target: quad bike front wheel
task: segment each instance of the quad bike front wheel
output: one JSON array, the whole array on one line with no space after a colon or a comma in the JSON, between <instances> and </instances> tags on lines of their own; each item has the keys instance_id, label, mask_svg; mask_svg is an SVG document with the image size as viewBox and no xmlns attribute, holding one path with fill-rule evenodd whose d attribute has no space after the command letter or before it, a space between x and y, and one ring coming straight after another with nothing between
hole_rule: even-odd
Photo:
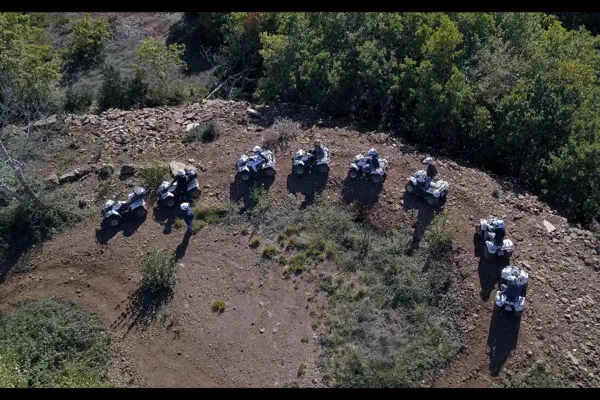
<instances>
[{"instance_id":1,"label":"quad bike front wheel","mask_svg":"<svg viewBox=\"0 0 600 400\"><path fill-rule=\"evenodd\" d=\"M358 179L358 172L356 170L352 169L348 171L348 177L350 180L354 180Z\"/></svg>"},{"instance_id":2,"label":"quad bike front wheel","mask_svg":"<svg viewBox=\"0 0 600 400\"><path fill-rule=\"evenodd\" d=\"M295 165L293 169L295 174L299 176L303 176L305 174L306 170L304 166L302 165Z\"/></svg>"},{"instance_id":3,"label":"quad bike front wheel","mask_svg":"<svg viewBox=\"0 0 600 400\"><path fill-rule=\"evenodd\" d=\"M321 164L317 166L317 171L320 173L325 174L329 172L329 166L326 164Z\"/></svg>"},{"instance_id":4,"label":"quad bike front wheel","mask_svg":"<svg viewBox=\"0 0 600 400\"><path fill-rule=\"evenodd\" d=\"M267 168L262 170L262 174L267 177L271 177L275 176L275 170L272 168Z\"/></svg>"},{"instance_id":5,"label":"quad bike front wheel","mask_svg":"<svg viewBox=\"0 0 600 400\"><path fill-rule=\"evenodd\" d=\"M147 215L147 211L146 209L142 207L139 207L134 210L134 216L137 218L143 218Z\"/></svg>"},{"instance_id":6,"label":"quad bike front wheel","mask_svg":"<svg viewBox=\"0 0 600 400\"><path fill-rule=\"evenodd\" d=\"M416 188L412 182L408 182L405 186L405 188L406 192L411 194L414 193Z\"/></svg>"},{"instance_id":7,"label":"quad bike front wheel","mask_svg":"<svg viewBox=\"0 0 600 400\"><path fill-rule=\"evenodd\" d=\"M176 201L174 197L169 197L169 198L162 200L162 205L167 208L172 208L176 205Z\"/></svg>"},{"instance_id":8,"label":"quad bike front wheel","mask_svg":"<svg viewBox=\"0 0 600 400\"><path fill-rule=\"evenodd\" d=\"M437 206L439 203L439 198L434 196L430 194L427 194L425 197L426 202L430 205L433 206Z\"/></svg>"},{"instance_id":9,"label":"quad bike front wheel","mask_svg":"<svg viewBox=\"0 0 600 400\"><path fill-rule=\"evenodd\" d=\"M115 215L112 215L106 220L105 225L106 226L114 228L119 227L122 221L121 218Z\"/></svg>"},{"instance_id":10,"label":"quad bike front wheel","mask_svg":"<svg viewBox=\"0 0 600 400\"><path fill-rule=\"evenodd\" d=\"M245 182L250 180L251 176L249 172L245 171L239 173L239 178L243 181Z\"/></svg>"}]
</instances>

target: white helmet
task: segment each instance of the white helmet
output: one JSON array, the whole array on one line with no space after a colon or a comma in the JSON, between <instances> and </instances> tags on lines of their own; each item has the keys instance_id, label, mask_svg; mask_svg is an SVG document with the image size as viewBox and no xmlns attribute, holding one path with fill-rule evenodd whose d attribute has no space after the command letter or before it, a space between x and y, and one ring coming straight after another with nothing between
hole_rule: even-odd
<instances>
[{"instance_id":1,"label":"white helmet","mask_svg":"<svg viewBox=\"0 0 600 400\"><path fill-rule=\"evenodd\" d=\"M259 146L255 146L252 150L253 153L256 154L260 153L262 150L263 149Z\"/></svg>"},{"instance_id":2,"label":"white helmet","mask_svg":"<svg viewBox=\"0 0 600 400\"><path fill-rule=\"evenodd\" d=\"M378 156L378 155L377 151L373 148L369 150L367 154L370 156Z\"/></svg>"},{"instance_id":3,"label":"white helmet","mask_svg":"<svg viewBox=\"0 0 600 400\"><path fill-rule=\"evenodd\" d=\"M428 157L424 159L423 163L426 165L432 164L431 163L435 160L431 157Z\"/></svg>"},{"instance_id":4,"label":"white helmet","mask_svg":"<svg viewBox=\"0 0 600 400\"><path fill-rule=\"evenodd\" d=\"M179 169L177 172L177 175L183 177L181 176L185 176L185 171L183 169Z\"/></svg>"},{"instance_id":5,"label":"white helmet","mask_svg":"<svg viewBox=\"0 0 600 400\"><path fill-rule=\"evenodd\" d=\"M184 210L185 211L189 209L189 203L182 203L180 206L181 210Z\"/></svg>"},{"instance_id":6,"label":"white helmet","mask_svg":"<svg viewBox=\"0 0 600 400\"><path fill-rule=\"evenodd\" d=\"M517 282L517 277L513 276L515 275L510 275L507 279L508 283L511 284L516 284Z\"/></svg>"}]
</instances>

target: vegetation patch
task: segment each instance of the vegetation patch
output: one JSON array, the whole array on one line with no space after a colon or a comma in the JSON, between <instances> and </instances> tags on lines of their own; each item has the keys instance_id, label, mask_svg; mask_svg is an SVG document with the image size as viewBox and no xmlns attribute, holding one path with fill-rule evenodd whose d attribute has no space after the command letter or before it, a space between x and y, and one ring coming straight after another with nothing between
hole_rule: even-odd
<instances>
[{"instance_id":1,"label":"vegetation patch","mask_svg":"<svg viewBox=\"0 0 600 400\"><path fill-rule=\"evenodd\" d=\"M108 360L109 338L100 318L83 310L73 303L55 299L46 299L26 303L10 314L0 319L0 387L42 387L47 388L56 387L71 388L108 387L106 370Z\"/></svg>"},{"instance_id":2,"label":"vegetation patch","mask_svg":"<svg viewBox=\"0 0 600 400\"><path fill-rule=\"evenodd\" d=\"M173 254L163 250L154 250L149 252L140 259L142 280L140 287L142 292L152 296L156 295L169 294L173 292L177 279L177 265Z\"/></svg>"},{"instance_id":3,"label":"vegetation patch","mask_svg":"<svg viewBox=\"0 0 600 400\"><path fill-rule=\"evenodd\" d=\"M212 124L207 124L199 125L193 128L185 134L182 140L183 143L200 142L206 143L211 142L217 138L219 134L216 125L211 123Z\"/></svg>"},{"instance_id":4,"label":"vegetation patch","mask_svg":"<svg viewBox=\"0 0 600 400\"><path fill-rule=\"evenodd\" d=\"M146 185L146 189L149 194L156 193L156 191L162 182L169 179L169 170L167 165L163 162L156 160L154 160L147 164L148 165L143 166L136 171L137 175L144 179Z\"/></svg>"},{"instance_id":5,"label":"vegetation patch","mask_svg":"<svg viewBox=\"0 0 600 400\"><path fill-rule=\"evenodd\" d=\"M222 299L217 299L219 300L215 300L211 305L211 309L213 312L217 312L220 313L224 312L227 307L226 301Z\"/></svg>"}]
</instances>

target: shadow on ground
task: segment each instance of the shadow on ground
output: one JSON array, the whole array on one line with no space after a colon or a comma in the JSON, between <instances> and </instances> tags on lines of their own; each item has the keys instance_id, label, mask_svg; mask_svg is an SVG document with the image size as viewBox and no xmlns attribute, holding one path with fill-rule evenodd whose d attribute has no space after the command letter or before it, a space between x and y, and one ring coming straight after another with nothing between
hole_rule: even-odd
<instances>
[{"instance_id":1,"label":"shadow on ground","mask_svg":"<svg viewBox=\"0 0 600 400\"><path fill-rule=\"evenodd\" d=\"M371 205L377 203L383 188L383 185L377 185L365 180L351 180L347 178L342 182L342 199L347 205L355 202L367 205Z\"/></svg>"},{"instance_id":2,"label":"shadow on ground","mask_svg":"<svg viewBox=\"0 0 600 400\"><path fill-rule=\"evenodd\" d=\"M489 356L490 360L489 365L489 369L492 376L498 376L503 366L512 352L516 347L518 341L518 337L520 329L520 319L511 314L503 314L497 311L494 311L491 318L488 339Z\"/></svg>"},{"instance_id":3,"label":"shadow on ground","mask_svg":"<svg viewBox=\"0 0 600 400\"><path fill-rule=\"evenodd\" d=\"M163 234L171 234L172 230L175 220L177 216L177 209L169 209L161 208L157 206L153 208L153 216L154 220L158 222L159 224L163 226Z\"/></svg>"},{"instance_id":4,"label":"shadow on ground","mask_svg":"<svg viewBox=\"0 0 600 400\"><path fill-rule=\"evenodd\" d=\"M301 208L314 204L316 197L316 195L322 193L326 187L328 180L329 174L308 174L305 176L298 176L294 173L290 173L287 178L287 188L288 192L294 195L301 194L304 198L301 205Z\"/></svg>"},{"instance_id":5,"label":"shadow on ground","mask_svg":"<svg viewBox=\"0 0 600 400\"><path fill-rule=\"evenodd\" d=\"M403 198L404 211L409 212L417 210L417 218L413 226L414 230L411 245L408 253L411 254L416 250L420 248L420 244L427 229L435 217L441 210L439 207L433 207L428 205L424 200L417 196L411 195L405 192Z\"/></svg>"},{"instance_id":6,"label":"shadow on ground","mask_svg":"<svg viewBox=\"0 0 600 400\"><path fill-rule=\"evenodd\" d=\"M109 227L101 229L96 229L96 242L102 245L105 245L120 232L122 232L124 237L128 237L134 234L145 221L146 217L142 218L136 218L123 222L120 226L115 228Z\"/></svg>"},{"instance_id":7,"label":"shadow on ground","mask_svg":"<svg viewBox=\"0 0 600 400\"><path fill-rule=\"evenodd\" d=\"M481 291L480 292L480 296L483 301L489 301L492 290L497 286L500 281L502 269L508 265L509 263L507 259L503 257L498 257L488 261L481 257L479 258L478 271ZM478 236L476 236L474 244L479 243L479 247L481 248L482 244Z\"/></svg>"},{"instance_id":8,"label":"shadow on ground","mask_svg":"<svg viewBox=\"0 0 600 400\"><path fill-rule=\"evenodd\" d=\"M275 177L260 177L247 181L243 181L236 175L235 179L230 185L229 191L230 195L230 199L234 204L242 203L242 207L240 207L240 213L253 208L255 205L252 195L252 191L257 188L262 188L266 191L268 191L274 183Z\"/></svg>"},{"instance_id":9,"label":"shadow on ground","mask_svg":"<svg viewBox=\"0 0 600 400\"><path fill-rule=\"evenodd\" d=\"M159 317L159 311L173 299L173 291L165 291L153 293L147 292L139 288L128 297L128 303L125 310L119 316L115 322L111 326L113 329L120 328L126 329L124 337L134 328L147 326Z\"/></svg>"}]
</instances>

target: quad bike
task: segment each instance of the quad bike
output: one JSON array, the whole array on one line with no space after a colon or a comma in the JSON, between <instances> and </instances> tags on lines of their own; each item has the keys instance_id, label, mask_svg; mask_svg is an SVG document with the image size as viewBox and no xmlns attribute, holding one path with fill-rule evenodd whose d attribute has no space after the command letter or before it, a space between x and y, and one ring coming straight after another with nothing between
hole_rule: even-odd
<instances>
[{"instance_id":1,"label":"quad bike","mask_svg":"<svg viewBox=\"0 0 600 400\"><path fill-rule=\"evenodd\" d=\"M145 198L147 193L144 188L137 186L133 188L133 193L128 195L128 200L115 202L114 200L107 200L101 211L101 215L103 218L101 225L103 227L117 227L121 225L123 221L135 218L143 218L147 215L147 211L145 207Z\"/></svg>"},{"instance_id":2,"label":"quad bike","mask_svg":"<svg viewBox=\"0 0 600 400\"><path fill-rule=\"evenodd\" d=\"M172 186L169 181L163 181L157 191L157 200L160 206L168 208L173 208L178 203L189 200L193 200L199 197L200 193L197 177L198 177L196 169L187 170L186 168L185 172L187 179L187 187L185 196L182 192L177 193L177 182L174 182Z\"/></svg>"},{"instance_id":3,"label":"quad bike","mask_svg":"<svg viewBox=\"0 0 600 400\"><path fill-rule=\"evenodd\" d=\"M325 174L329 172L329 165L330 163L329 150L323 146L324 153L325 153L324 157L320 159L316 159L314 155L301 149L296 152L292 158L292 168L295 175L302 176L306 174L307 172L315 170L319 173Z\"/></svg>"},{"instance_id":4,"label":"quad bike","mask_svg":"<svg viewBox=\"0 0 600 400\"><path fill-rule=\"evenodd\" d=\"M514 312L515 317L521 317L524 308L526 292L528 284L528 273L523 269L516 266L507 266L502 271L500 286L500 290L496 294L494 309L495 311L504 312ZM509 282L511 278L519 285L511 288Z\"/></svg>"},{"instance_id":5,"label":"quad bike","mask_svg":"<svg viewBox=\"0 0 600 400\"><path fill-rule=\"evenodd\" d=\"M348 176L349 180L366 179L377 185L383 184L387 177L387 172L388 161L381 157L379 160L380 167L376 169L372 169L365 173L364 168L367 164L367 158L358 153L348 165Z\"/></svg>"},{"instance_id":6,"label":"quad bike","mask_svg":"<svg viewBox=\"0 0 600 400\"><path fill-rule=\"evenodd\" d=\"M427 173L423 170L418 170L420 171L413 172L408 179L408 182L405 186L406 192L410 194L414 194L421 197L424 197L427 203L432 206L437 206L441 200L447 197L449 186L448 182L441 180L431 182L428 189L424 190L425 183L427 178Z\"/></svg>"},{"instance_id":7,"label":"quad bike","mask_svg":"<svg viewBox=\"0 0 600 400\"><path fill-rule=\"evenodd\" d=\"M489 216L487 218L481 219L479 225L476 226L476 233L479 234L483 244L483 257L487 260L491 260L495 257L501 257L503 256L508 259L512 254L514 249L514 245L512 241L505 238L505 229L503 220L497 217Z\"/></svg>"},{"instance_id":8,"label":"quad bike","mask_svg":"<svg viewBox=\"0 0 600 400\"><path fill-rule=\"evenodd\" d=\"M250 156L242 155L238 160L235 165L236 174L239 176L242 181L247 181L254 177L261 176L270 177L274 177L276 173L275 167L276 161L274 154L270 151L264 151L263 154L267 157L268 161L266 161L261 157L257 155Z\"/></svg>"}]
</instances>

